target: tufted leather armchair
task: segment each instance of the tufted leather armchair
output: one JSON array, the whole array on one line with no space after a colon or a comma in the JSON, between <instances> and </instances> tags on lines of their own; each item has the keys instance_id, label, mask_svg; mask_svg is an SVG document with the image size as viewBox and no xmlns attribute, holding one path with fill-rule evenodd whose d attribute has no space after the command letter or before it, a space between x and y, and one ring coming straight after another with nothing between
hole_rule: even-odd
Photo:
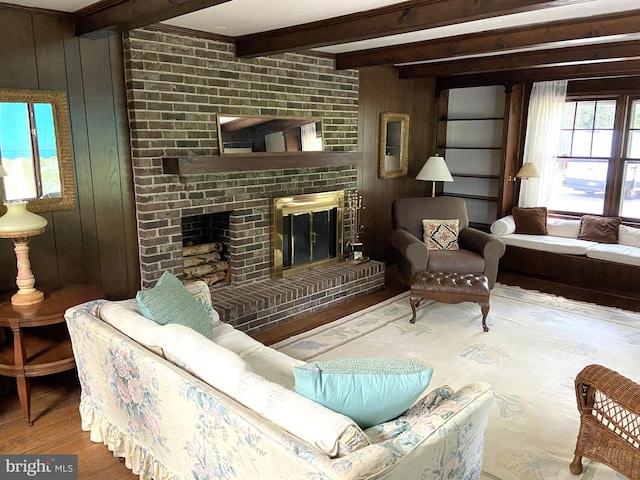
<instances>
[{"instance_id":1,"label":"tufted leather armchair","mask_svg":"<svg viewBox=\"0 0 640 480\"><path fill-rule=\"evenodd\" d=\"M495 285L499 260L505 252L505 245L499 238L469 226L466 204L463 198L440 196L442 197L420 197L396 199L392 205L392 213L393 229L388 240L398 253L397 268L405 283L409 286L415 273L422 271L431 271L484 274L487 278L490 290ZM423 240L423 219L433 219L446 220L459 219L459 250L428 250Z\"/></svg>"}]
</instances>

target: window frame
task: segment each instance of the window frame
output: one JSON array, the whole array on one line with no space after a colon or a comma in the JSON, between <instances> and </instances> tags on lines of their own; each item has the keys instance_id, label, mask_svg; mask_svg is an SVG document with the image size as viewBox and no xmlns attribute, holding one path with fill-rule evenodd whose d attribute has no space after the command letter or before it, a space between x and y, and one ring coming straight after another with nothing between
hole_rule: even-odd
<instances>
[{"instance_id":1,"label":"window frame","mask_svg":"<svg viewBox=\"0 0 640 480\"><path fill-rule=\"evenodd\" d=\"M607 177L603 202L603 216L619 216L628 224L640 224L640 218L632 217L622 217L620 211L622 204L622 195L624 172L627 160L633 160L626 157L630 129L628 124L631 116L631 110L634 100L640 101L640 93L626 94L604 93L600 94L567 94L565 102L616 100L616 110L612 138L612 147L610 157L589 157L596 159L608 159ZM581 216L587 212L555 210L550 210L551 213L563 216ZM556 159L561 160L565 158L578 158L557 155Z\"/></svg>"}]
</instances>

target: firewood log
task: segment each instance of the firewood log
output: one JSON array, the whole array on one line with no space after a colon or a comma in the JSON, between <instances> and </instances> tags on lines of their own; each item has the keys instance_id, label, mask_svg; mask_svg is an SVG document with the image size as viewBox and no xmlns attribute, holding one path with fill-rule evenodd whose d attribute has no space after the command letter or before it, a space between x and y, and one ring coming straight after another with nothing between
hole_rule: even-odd
<instances>
[{"instance_id":1,"label":"firewood log","mask_svg":"<svg viewBox=\"0 0 640 480\"><path fill-rule=\"evenodd\" d=\"M209 243L183 247L183 256L189 256L196 255L205 254L213 252L218 252L222 251L223 247L222 243L218 242Z\"/></svg>"},{"instance_id":2,"label":"firewood log","mask_svg":"<svg viewBox=\"0 0 640 480\"><path fill-rule=\"evenodd\" d=\"M194 278L195 277L201 277L209 274L214 272L225 271L229 266L227 262L221 261L216 261L216 262L190 267L184 268L183 271L184 275Z\"/></svg>"},{"instance_id":3,"label":"firewood log","mask_svg":"<svg viewBox=\"0 0 640 480\"><path fill-rule=\"evenodd\" d=\"M220 260L221 256L219 252L214 252L206 254L189 256L183 256L183 267L191 267L215 261Z\"/></svg>"},{"instance_id":4,"label":"firewood log","mask_svg":"<svg viewBox=\"0 0 640 480\"><path fill-rule=\"evenodd\" d=\"M209 285L213 285L225 279L226 275L226 273L222 271L218 272L216 272L209 275L206 275L200 279Z\"/></svg>"}]
</instances>

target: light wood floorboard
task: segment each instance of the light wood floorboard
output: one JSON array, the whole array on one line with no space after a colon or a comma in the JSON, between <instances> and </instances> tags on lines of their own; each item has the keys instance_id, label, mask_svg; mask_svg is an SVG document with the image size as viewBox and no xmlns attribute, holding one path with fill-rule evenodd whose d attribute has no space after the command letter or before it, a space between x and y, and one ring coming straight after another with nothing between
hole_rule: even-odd
<instances>
[{"instance_id":1,"label":"light wood floorboard","mask_svg":"<svg viewBox=\"0 0 640 480\"><path fill-rule=\"evenodd\" d=\"M75 370L46 377L32 379L32 408L33 426L28 426L22 417L13 379L0 377L0 453L35 454L51 453L68 454L78 454L79 479L132 480L136 478L119 459L115 458L106 446L90 442L88 433L81 430L81 423L78 410L80 392ZM385 300L407 290L400 282L393 268L387 268L387 288L309 315L260 334L255 337L266 344L271 344L320 325L327 323ZM637 301L568 287L519 276L500 274L499 282L547 292L584 301L595 301L602 304L640 311L640 306Z\"/></svg>"}]
</instances>

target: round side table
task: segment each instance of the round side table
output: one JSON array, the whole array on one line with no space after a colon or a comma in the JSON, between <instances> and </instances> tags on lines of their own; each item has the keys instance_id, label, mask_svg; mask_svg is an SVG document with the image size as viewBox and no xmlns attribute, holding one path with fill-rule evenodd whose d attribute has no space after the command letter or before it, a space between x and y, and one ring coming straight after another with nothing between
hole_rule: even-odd
<instances>
[{"instance_id":1,"label":"round side table","mask_svg":"<svg viewBox=\"0 0 640 480\"><path fill-rule=\"evenodd\" d=\"M10 342L0 343L0 375L16 378L18 393L23 414L27 423L31 426L30 397L30 387L29 378L53 374L76 368L70 340L64 317L65 311L71 307L88 301L104 298L104 291L98 287L87 285L70 285L49 293L45 291L44 301L33 305L21 306L12 304L10 295L0 297L0 327L12 328L13 336L13 346Z\"/></svg>"}]
</instances>

